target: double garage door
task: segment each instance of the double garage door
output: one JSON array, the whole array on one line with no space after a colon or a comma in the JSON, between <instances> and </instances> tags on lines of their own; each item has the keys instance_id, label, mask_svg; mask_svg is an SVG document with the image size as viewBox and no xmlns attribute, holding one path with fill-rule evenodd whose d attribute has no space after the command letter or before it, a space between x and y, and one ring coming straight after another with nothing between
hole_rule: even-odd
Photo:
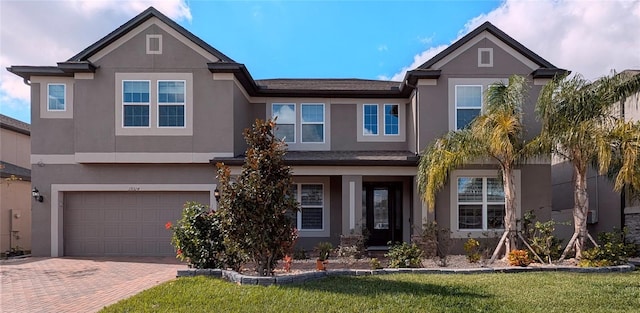
<instances>
[{"instance_id":1,"label":"double garage door","mask_svg":"<svg viewBox=\"0 0 640 313\"><path fill-rule=\"evenodd\" d=\"M165 228L165 224L170 221L174 224L180 218L184 203L188 201L194 201L205 204L209 204L209 192L65 192L64 197L63 228L64 255L69 256L170 256L175 255L174 249L171 243L171 232Z\"/></svg>"}]
</instances>

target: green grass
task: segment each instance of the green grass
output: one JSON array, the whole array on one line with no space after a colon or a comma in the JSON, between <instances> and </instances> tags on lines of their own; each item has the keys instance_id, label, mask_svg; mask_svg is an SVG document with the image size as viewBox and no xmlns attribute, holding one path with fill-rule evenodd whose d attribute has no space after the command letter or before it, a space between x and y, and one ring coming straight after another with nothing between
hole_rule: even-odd
<instances>
[{"instance_id":1,"label":"green grass","mask_svg":"<svg viewBox=\"0 0 640 313\"><path fill-rule=\"evenodd\" d=\"M599 274L558 273L478 274L469 275L457 274L439 274L433 275L401 274L359 277L333 277L302 284L264 287L260 286L241 286L213 278L201 276L175 279L105 308L102 312L305 312L543 312L638 312L640 308L640 272Z\"/></svg>"}]
</instances>

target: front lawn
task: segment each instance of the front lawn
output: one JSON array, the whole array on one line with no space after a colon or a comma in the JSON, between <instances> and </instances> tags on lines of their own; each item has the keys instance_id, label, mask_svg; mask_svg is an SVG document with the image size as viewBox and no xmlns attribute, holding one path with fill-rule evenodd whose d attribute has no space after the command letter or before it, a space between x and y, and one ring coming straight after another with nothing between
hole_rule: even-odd
<instances>
[{"instance_id":1,"label":"front lawn","mask_svg":"<svg viewBox=\"0 0 640 313\"><path fill-rule=\"evenodd\" d=\"M241 286L218 279L204 276L180 278L163 284L105 308L102 312L312 312L543 312L630 312L640 310L640 272L595 274L537 272L533 273L503 274L404 274L352 277L332 277L303 284L265 287L259 286Z\"/></svg>"}]
</instances>

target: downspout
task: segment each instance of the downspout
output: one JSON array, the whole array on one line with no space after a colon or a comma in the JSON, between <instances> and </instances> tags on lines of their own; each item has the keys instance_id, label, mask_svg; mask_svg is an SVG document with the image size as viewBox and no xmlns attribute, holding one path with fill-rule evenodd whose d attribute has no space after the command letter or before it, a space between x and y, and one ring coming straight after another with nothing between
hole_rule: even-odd
<instances>
[{"instance_id":1,"label":"downspout","mask_svg":"<svg viewBox=\"0 0 640 313\"><path fill-rule=\"evenodd\" d=\"M27 78L23 78L23 83L29 86L31 86L31 83L29 79Z\"/></svg>"}]
</instances>

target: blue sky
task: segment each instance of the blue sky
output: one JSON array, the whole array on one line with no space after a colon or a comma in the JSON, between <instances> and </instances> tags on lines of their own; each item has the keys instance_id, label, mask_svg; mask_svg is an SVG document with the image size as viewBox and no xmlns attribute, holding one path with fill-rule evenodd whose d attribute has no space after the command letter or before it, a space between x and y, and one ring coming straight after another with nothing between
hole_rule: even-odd
<instances>
[{"instance_id":1,"label":"blue sky","mask_svg":"<svg viewBox=\"0 0 640 313\"><path fill-rule=\"evenodd\" d=\"M614 69L640 68L640 0L596 0L590 1L556 0L520 1L514 0L490 1L219 1L149 0L85 1L81 0L57 1L31 1L1 0L0 7L0 106L1 113L29 123L29 89L20 78L3 69L12 65L53 65L74 55L152 5L202 39L238 62L245 64L254 78L332 78L401 79L405 71L416 67L483 22L488 20L532 50L557 66L581 73L588 79L594 79Z\"/></svg>"}]
</instances>

